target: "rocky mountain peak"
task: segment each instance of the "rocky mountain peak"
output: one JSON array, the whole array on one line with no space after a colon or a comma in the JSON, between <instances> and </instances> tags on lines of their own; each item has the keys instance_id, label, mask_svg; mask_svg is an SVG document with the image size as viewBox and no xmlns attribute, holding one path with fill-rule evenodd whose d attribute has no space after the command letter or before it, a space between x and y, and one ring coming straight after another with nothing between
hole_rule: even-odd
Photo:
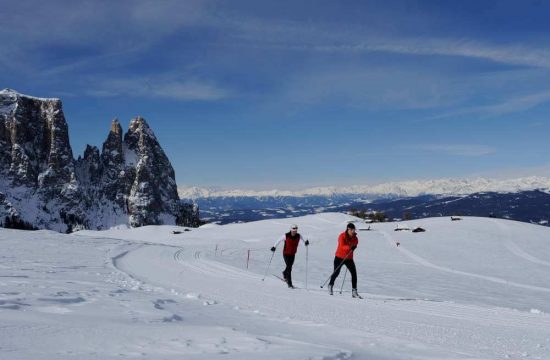
<instances>
[{"instance_id":1,"label":"rocky mountain peak","mask_svg":"<svg viewBox=\"0 0 550 360\"><path fill-rule=\"evenodd\" d=\"M105 142L103 143L102 156L104 162L107 166L112 165L119 165L124 162L123 153L122 132L122 128L117 118L114 118L112 122L110 130L107 138Z\"/></svg>"},{"instance_id":2,"label":"rocky mountain peak","mask_svg":"<svg viewBox=\"0 0 550 360\"><path fill-rule=\"evenodd\" d=\"M114 118L112 121L110 131L110 133L114 133L120 136L122 136L122 128L118 119L119 118Z\"/></svg>"},{"instance_id":3,"label":"rocky mountain peak","mask_svg":"<svg viewBox=\"0 0 550 360\"><path fill-rule=\"evenodd\" d=\"M5 217L10 217L10 223L21 220L37 228L45 228L63 231L70 231L81 228L102 229L125 223L134 226L154 224L175 224L191 226L198 225L198 209L180 203L176 187L174 170L150 127L142 117L137 117L131 121L128 131L123 137L123 131L118 119L114 119L100 156L98 147L87 145L84 156L74 160L69 141L68 128L59 99L45 99L20 94L10 89L0 90L0 194L2 206L0 206L0 227Z\"/></svg>"},{"instance_id":4,"label":"rocky mountain peak","mask_svg":"<svg viewBox=\"0 0 550 360\"><path fill-rule=\"evenodd\" d=\"M150 128L146 120L140 116L132 119L129 125L128 131L125 136L124 141L127 144L131 146L131 148L137 148L141 146L158 146L158 141L152 130Z\"/></svg>"},{"instance_id":5,"label":"rocky mountain peak","mask_svg":"<svg viewBox=\"0 0 550 360\"><path fill-rule=\"evenodd\" d=\"M75 169L77 177L82 184L92 184L98 182L100 178L102 169L101 164L99 149L95 146L87 145L84 154L84 158L79 157L76 162Z\"/></svg>"},{"instance_id":6,"label":"rocky mountain peak","mask_svg":"<svg viewBox=\"0 0 550 360\"><path fill-rule=\"evenodd\" d=\"M172 201L178 197L174 171L169 160L158 142L156 137L144 118L139 116L131 120L128 131L124 137L124 144L127 149L126 154L139 160L135 162L135 177L131 187L128 202L129 209L132 215L130 220L138 223L144 221L156 223L160 222L161 213L166 212L166 207L170 208L170 213L178 213L179 201ZM145 208L154 210L144 212ZM148 216L148 220L143 219Z\"/></svg>"},{"instance_id":7,"label":"rocky mountain peak","mask_svg":"<svg viewBox=\"0 0 550 360\"><path fill-rule=\"evenodd\" d=\"M99 149L95 146L90 145L88 144L84 152L84 160L92 160L97 158L98 161L99 159Z\"/></svg>"},{"instance_id":8,"label":"rocky mountain peak","mask_svg":"<svg viewBox=\"0 0 550 360\"><path fill-rule=\"evenodd\" d=\"M150 128L147 122L143 117L139 116L133 118L130 122L128 131L131 132L143 131L149 129L151 129Z\"/></svg>"},{"instance_id":9,"label":"rocky mountain peak","mask_svg":"<svg viewBox=\"0 0 550 360\"><path fill-rule=\"evenodd\" d=\"M0 151L6 155L2 162L10 164L10 169L2 168L15 184L26 186L37 186L42 190L47 191L60 187L74 178L73 157L68 138L68 127L63 114L61 101L57 99L46 99L27 96L10 89L5 89L0 92L0 120L2 124L0 132L0 139L4 140L0 145Z\"/></svg>"}]
</instances>

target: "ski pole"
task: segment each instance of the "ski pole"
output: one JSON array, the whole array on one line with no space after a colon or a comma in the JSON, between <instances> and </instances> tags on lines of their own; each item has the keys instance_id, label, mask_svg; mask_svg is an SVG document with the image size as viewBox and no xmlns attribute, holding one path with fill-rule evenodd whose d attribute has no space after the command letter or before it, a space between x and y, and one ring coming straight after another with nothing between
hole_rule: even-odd
<instances>
[{"instance_id":1,"label":"ski pole","mask_svg":"<svg viewBox=\"0 0 550 360\"><path fill-rule=\"evenodd\" d=\"M274 252L273 250L272 255L268 264L265 271L264 276L262 279L262 281L264 281L266 276L271 263L275 253L275 250Z\"/></svg>"},{"instance_id":2,"label":"ski pole","mask_svg":"<svg viewBox=\"0 0 550 360\"><path fill-rule=\"evenodd\" d=\"M350 250L339 265L338 266L333 272L327 279L320 287L323 288L330 279L340 268L344 263L345 261L348 257L353 251L354 250Z\"/></svg>"},{"instance_id":3,"label":"ski pole","mask_svg":"<svg viewBox=\"0 0 550 360\"><path fill-rule=\"evenodd\" d=\"M306 246L306 290L308 290L308 246Z\"/></svg>"},{"instance_id":4,"label":"ski pole","mask_svg":"<svg viewBox=\"0 0 550 360\"><path fill-rule=\"evenodd\" d=\"M346 266L345 272L342 283L340 291L340 294L342 294L344 284L347 273L347 268Z\"/></svg>"}]
</instances>

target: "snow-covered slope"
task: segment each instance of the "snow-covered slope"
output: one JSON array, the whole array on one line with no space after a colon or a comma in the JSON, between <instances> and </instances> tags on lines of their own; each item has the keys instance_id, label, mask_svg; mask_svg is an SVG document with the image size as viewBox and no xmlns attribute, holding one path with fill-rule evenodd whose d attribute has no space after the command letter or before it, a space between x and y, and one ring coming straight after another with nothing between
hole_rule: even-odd
<instances>
[{"instance_id":1,"label":"snow-covered slope","mask_svg":"<svg viewBox=\"0 0 550 360\"><path fill-rule=\"evenodd\" d=\"M187 187L180 187L178 190L181 198L190 199L221 197L293 197L316 196L333 196L347 194L379 196L396 196L400 197L430 194L435 195L463 195L481 192L512 192L550 188L550 178L533 176L521 178L501 180L481 178L465 179L453 179L421 180L385 183L373 185L360 185L345 187L319 187L296 191L276 190L259 191L247 190L222 190L213 188Z\"/></svg>"},{"instance_id":2,"label":"snow-covered slope","mask_svg":"<svg viewBox=\"0 0 550 360\"><path fill-rule=\"evenodd\" d=\"M13 359L106 359L123 357L155 359L208 359L212 358L249 359L542 359L550 359L550 228L503 220L470 217L451 222L449 218L433 218L401 223L400 227L424 227L426 233L396 232L394 223L372 224L371 231L360 231L368 226L358 221L360 243L355 255L363 300L351 299L348 273L341 295L340 288L344 273L337 279L335 296L329 296L320 286L330 274L337 236L349 221L359 219L336 213L325 213L298 218L219 226L210 224L190 231L171 226L156 226L99 232L85 231L67 235L44 231L28 232L0 229L0 321L3 331L0 341L0 358ZM288 229L291 223L298 223L300 232L312 242L307 251L300 246L292 275L299 289L291 290L271 274L280 274L284 266L278 250L263 282L263 277L271 256L269 249L276 238Z\"/></svg>"}]
</instances>

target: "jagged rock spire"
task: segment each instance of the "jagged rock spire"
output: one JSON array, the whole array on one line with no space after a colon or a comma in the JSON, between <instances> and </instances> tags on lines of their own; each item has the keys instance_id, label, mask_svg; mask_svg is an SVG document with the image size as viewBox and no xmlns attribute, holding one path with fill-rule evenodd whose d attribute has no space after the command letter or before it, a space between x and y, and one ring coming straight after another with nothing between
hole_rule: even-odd
<instances>
[{"instance_id":1,"label":"jagged rock spire","mask_svg":"<svg viewBox=\"0 0 550 360\"><path fill-rule=\"evenodd\" d=\"M174 171L169 160L159 144L157 139L144 118L139 116L131 120L127 134L124 138L124 143L127 148L134 153L139 160L136 164L135 171L135 176L128 199L128 204L132 223L138 223L145 221L154 223L160 221L160 214L164 212L177 213L178 201L173 200L178 198Z\"/></svg>"},{"instance_id":2,"label":"jagged rock spire","mask_svg":"<svg viewBox=\"0 0 550 360\"><path fill-rule=\"evenodd\" d=\"M123 156L122 135L122 128L117 118L114 118L112 122L110 130L108 136L106 140L103 144L102 153L102 158L106 166L113 165L120 165L124 160Z\"/></svg>"}]
</instances>

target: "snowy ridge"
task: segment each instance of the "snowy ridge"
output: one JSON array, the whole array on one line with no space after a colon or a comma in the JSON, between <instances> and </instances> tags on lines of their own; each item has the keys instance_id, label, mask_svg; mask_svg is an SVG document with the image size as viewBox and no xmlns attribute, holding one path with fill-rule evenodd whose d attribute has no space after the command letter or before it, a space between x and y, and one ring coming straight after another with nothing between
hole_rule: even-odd
<instances>
[{"instance_id":1,"label":"snowy ridge","mask_svg":"<svg viewBox=\"0 0 550 360\"><path fill-rule=\"evenodd\" d=\"M28 95L20 93L15 90L7 88L0 90L0 95L4 95L12 98L15 99L18 97L20 97L41 101L60 101L60 99L58 98L42 98Z\"/></svg>"},{"instance_id":2,"label":"snowy ridge","mask_svg":"<svg viewBox=\"0 0 550 360\"><path fill-rule=\"evenodd\" d=\"M425 195L465 195L482 192L500 192L507 193L538 189L550 190L550 178L533 176L514 179L500 180L483 178L465 179L458 179L417 180L400 182L393 182L374 185L360 185L345 187L338 187L334 186L309 188L304 190L295 191L277 190L260 191L248 190L223 190L212 188L188 187L179 187L178 191L181 198L190 199L221 197L282 197L331 196L351 194L379 196L394 196L403 197Z\"/></svg>"},{"instance_id":3,"label":"snowy ridge","mask_svg":"<svg viewBox=\"0 0 550 360\"><path fill-rule=\"evenodd\" d=\"M16 103L17 98L15 94L7 89L5 89L0 91L0 100L3 94L4 96L5 101L0 101L0 116L6 116L14 112L17 107L17 101Z\"/></svg>"}]
</instances>

